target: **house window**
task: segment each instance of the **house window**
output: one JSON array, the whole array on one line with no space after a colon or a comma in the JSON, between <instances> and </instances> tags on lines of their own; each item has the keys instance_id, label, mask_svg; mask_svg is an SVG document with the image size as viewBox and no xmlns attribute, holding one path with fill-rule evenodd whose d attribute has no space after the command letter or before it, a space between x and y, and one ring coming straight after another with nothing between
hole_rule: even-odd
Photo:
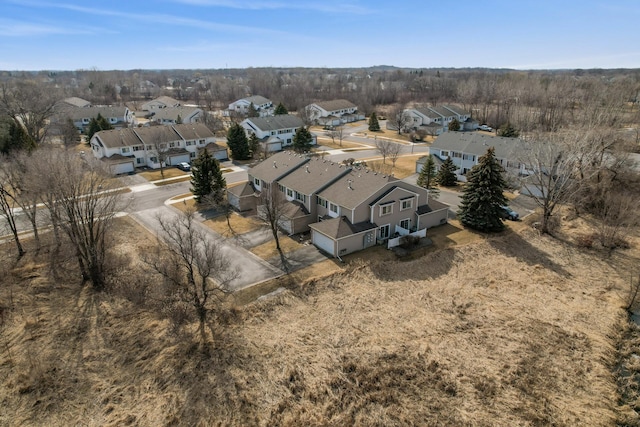
<instances>
[{"instance_id":1,"label":"house window","mask_svg":"<svg viewBox=\"0 0 640 427\"><path fill-rule=\"evenodd\" d=\"M288 188L287 187L286 193L288 197L293 197L293 190L292 190Z\"/></svg>"},{"instance_id":2,"label":"house window","mask_svg":"<svg viewBox=\"0 0 640 427\"><path fill-rule=\"evenodd\" d=\"M325 208L327 208L327 200L320 197L317 197L317 204Z\"/></svg>"},{"instance_id":3,"label":"house window","mask_svg":"<svg viewBox=\"0 0 640 427\"><path fill-rule=\"evenodd\" d=\"M199 140L199 145L204 145L205 141L206 140L203 139Z\"/></svg>"},{"instance_id":4,"label":"house window","mask_svg":"<svg viewBox=\"0 0 640 427\"><path fill-rule=\"evenodd\" d=\"M411 209L413 205L413 200L412 198L410 199L402 200L401 203L401 210L404 210Z\"/></svg>"},{"instance_id":5,"label":"house window","mask_svg":"<svg viewBox=\"0 0 640 427\"><path fill-rule=\"evenodd\" d=\"M258 178L254 178L254 183L256 186L260 186L260 179Z\"/></svg>"},{"instance_id":6,"label":"house window","mask_svg":"<svg viewBox=\"0 0 640 427\"><path fill-rule=\"evenodd\" d=\"M405 229L408 230L410 229L410 219L403 219L405 220L401 220L399 226L400 224L400 227Z\"/></svg>"},{"instance_id":7,"label":"house window","mask_svg":"<svg viewBox=\"0 0 640 427\"><path fill-rule=\"evenodd\" d=\"M195 144L195 141L186 141L186 146L191 146Z\"/></svg>"},{"instance_id":8,"label":"house window","mask_svg":"<svg viewBox=\"0 0 640 427\"><path fill-rule=\"evenodd\" d=\"M295 199L304 203L306 203L306 195L302 194L298 192L296 192L295 195Z\"/></svg>"},{"instance_id":9,"label":"house window","mask_svg":"<svg viewBox=\"0 0 640 427\"><path fill-rule=\"evenodd\" d=\"M143 164L144 160L143 158L136 158L136 164Z\"/></svg>"},{"instance_id":10,"label":"house window","mask_svg":"<svg viewBox=\"0 0 640 427\"><path fill-rule=\"evenodd\" d=\"M133 146L133 150L134 152L139 151L140 151L144 148L140 146Z\"/></svg>"},{"instance_id":11,"label":"house window","mask_svg":"<svg viewBox=\"0 0 640 427\"><path fill-rule=\"evenodd\" d=\"M190 153L190 158L193 159L197 157L196 153L194 152L190 152L189 155Z\"/></svg>"},{"instance_id":12,"label":"house window","mask_svg":"<svg viewBox=\"0 0 640 427\"><path fill-rule=\"evenodd\" d=\"M338 212L338 206L336 204L330 203L329 207L330 211L337 214Z\"/></svg>"},{"instance_id":13,"label":"house window","mask_svg":"<svg viewBox=\"0 0 640 427\"><path fill-rule=\"evenodd\" d=\"M442 150L441 152L441 156L443 157L447 157L449 156L449 152L447 151Z\"/></svg>"},{"instance_id":14,"label":"house window","mask_svg":"<svg viewBox=\"0 0 640 427\"><path fill-rule=\"evenodd\" d=\"M285 191L285 187L283 185L279 184L278 183L278 188L280 192L284 192Z\"/></svg>"},{"instance_id":15,"label":"house window","mask_svg":"<svg viewBox=\"0 0 640 427\"><path fill-rule=\"evenodd\" d=\"M122 153L125 154L123 153L128 153L130 152L130 148L128 147L123 147L121 150Z\"/></svg>"},{"instance_id":16,"label":"house window","mask_svg":"<svg viewBox=\"0 0 640 427\"><path fill-rule=\"evenodd\" d=\"M158 161L157 157L150 157L150 161L153 163L158 163Z\"/></svg>"},{"instance_id":17,"label":"house window","mask_svg":"<svg viewBox=\"0 0 640 427\"><path fill-rule=\"evenodd\" d=\"M392 213L393 211L393 202L392 202L380 206L380 216L388 215Z\"/></svg>"},{"instance_id":18,"label":"house window","mask_svg":"<svg viewBox=\"0 0 640 427\"><path fill-rule=\"evenodd\" d=\"M451 155L454 158L460 158L462 157L462 153L456 152L452 152Z\"/></svg>"},{"instance_id":19,"label":"house window","mask_svg":"<svg viewBox=\"0 0 640 427\"><path fill-rule=\"evenodd\" d=\"M174 148L175 146L175 142L170 142L169 145L170 148Z\"/></svg>"}]
</instances>

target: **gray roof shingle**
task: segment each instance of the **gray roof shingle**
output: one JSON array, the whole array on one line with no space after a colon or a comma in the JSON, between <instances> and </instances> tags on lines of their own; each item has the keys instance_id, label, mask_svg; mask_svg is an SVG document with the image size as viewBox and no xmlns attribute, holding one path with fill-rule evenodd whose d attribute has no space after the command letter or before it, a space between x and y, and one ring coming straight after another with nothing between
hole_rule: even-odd
<instances>
[{"instance_id":1,"label":"gray roof shingle","mask_svg":"<svg viewBox=\"0 0 640 427\"><path fill-rule=\"evenodd\" d=\"M318 196L349 209L353 209L362 203L390 182L398 180L396 178L366 170L367 169L354 168L347 174L343 176L335 182L329 187L320 192Z\"/></svg>"},{"instance_id":2,"label":"gray roof shingle","mask_svg":"<svg viewBox=\"0 0 640 427\"><path fill-rule=\"evenodd\" d=\"M314 104L320 107L326 111L332 111L344 109L354 108L357 106L347 100L343 99L336 100L317 102Z\"/></svg>"},{"instance_id":3,"label":"gray roof shingle","mask_svg":"<svg viewBox=\"0 0 640 427\"><path fill-rule=\"evenodd\" d=\"M480 156L485 154L490 147L494 147L496 157L506 159L515 158L520 150L525 150L526 146L526 142L518 138L511 138L488 135L472 132L446 132L435 139L430 148L441 150L447 150L473 154Z\"/></svg>"},{"instance_id":4,"label":"gray roof shingle","mask_svg":"<svg viewBox=\"0 0 640 427\"><path fill-rule=\"evenodd\" d=\"M275 181L286 175L303 164L309 161L309 159L303 156L296 154L291 151L282 151L271 156L266 160L249 169L249 174L254 177L262 180L268 183Z\"/></svg>"},{"instance_id":5,"label":"gray roof shingle","mask_svg":"<svg viewBox=\"0 0 640 427\"><path fill-rule=\"evenodd\" d=\"M342 175L348 172L347 166L316 157L289 174L278 182L288 188L290 188L302 194L311 194L320 190L328 184L334 181Z\"/></svg>"},{"instance_id":6,"label":"gray roof shingle","mask_svg":"<svg viewBox=\"0 0 640 427\"><path fill-rule=\"evenodd\" d=\"M352 224L345 216L339 217L315 223L309 225L309 227L333 239L340 239L358 233L377 228L376 224L369 222L364 222Z\"/></svg>"},{"instance_id":7,"label":"gray roof shingle","mask_svg":"<svg viewBox=\"0 0 640 427\"><path fill-rule=\"evenodd\" d=\"M260 117L248 118L244 121L252 124L256 128L263 131L268 131L297 128L304 126L304 122L299 117L290 115L276 115L278 116L266 117Z\"/></svg>"}]
</instances>

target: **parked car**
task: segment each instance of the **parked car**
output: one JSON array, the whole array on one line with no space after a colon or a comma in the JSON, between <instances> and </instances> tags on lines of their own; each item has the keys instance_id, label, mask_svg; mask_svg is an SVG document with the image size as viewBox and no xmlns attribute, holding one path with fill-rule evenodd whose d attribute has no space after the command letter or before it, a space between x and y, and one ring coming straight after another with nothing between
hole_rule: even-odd
<instances>
[{"instance_id":1,"label":"parked car","mask_svg":"<svg viewBox=\"0 0 640 427\"><path fill-rule=\"evenodd\" d=\"M511 209L510 207L506 206L501 206L502 210L502 217L506 219L508 219L512 221L517 221L519 218L519 214Z\"/></svg>"},{"instance_id":2,"label":"parked car","mask_svg":"<svg viewBox=\"0 0 640 427\"><path fill-rule=\"evenodd\" d=\"M489 126L485 124L479 126L479 129L484 131L488 131L490 132L494 130Z\"/></svg>"},{"instance_id":3,"label":"parked car","mask_svg":"<svg viewBox=\"0 0 640 427\"><path fill-rule=\"evenodd\" d=\"M187 171L185 172L191 171L191 166L189 163L185 162L182 162L177 165L177 168L183 171Z\"/></svg>"}]
</instances>

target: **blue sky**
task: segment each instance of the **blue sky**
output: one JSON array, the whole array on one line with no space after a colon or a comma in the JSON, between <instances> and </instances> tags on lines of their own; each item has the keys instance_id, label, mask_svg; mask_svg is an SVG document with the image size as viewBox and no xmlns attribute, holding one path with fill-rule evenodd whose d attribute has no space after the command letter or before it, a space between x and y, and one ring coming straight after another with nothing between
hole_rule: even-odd
<instances>
[{"instance_id":1,"label":"blue sky","mask_svg":"<svg viewBox=\"0 0 640 427\"><path fill-rule=\"evenodd\" d=\"M461 0L449 2L426 0L160 0L145 1L34 0L0 0L0 70L148 69L278 67L362 67L380 65L421 68L442 67L480 67L525 69L592 68L640 68L640 0Z\"/></svg>"}]
</instances>

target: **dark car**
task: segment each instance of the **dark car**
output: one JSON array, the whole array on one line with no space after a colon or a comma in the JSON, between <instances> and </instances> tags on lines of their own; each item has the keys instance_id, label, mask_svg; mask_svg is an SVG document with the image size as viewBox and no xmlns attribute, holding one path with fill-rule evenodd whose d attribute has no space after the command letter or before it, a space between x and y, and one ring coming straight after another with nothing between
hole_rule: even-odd
<instances>
[{"instance_id":1,"label":"dark car","mask_svg":"<svg viewBox=\"0 0 640 427\"><path fill-rule=\"evenodd\" d=\"M177 165L177 168L183 171L187 171L185 172L191 171L191 166L189 163L185 162L182 162Z\"/></svg>"},{"instance_id":2,"label":"dark car","mask_svg":"<svg viewBox=\"0 0 640 427\"><path fill-rule=\"evenodd\" d=\"M506 206L501 206L502 210L501 212L502 218L508 219L513 221L517 221L519 218L519 214L511 209L510 207Z\"/></svg>"}]
</instances>

